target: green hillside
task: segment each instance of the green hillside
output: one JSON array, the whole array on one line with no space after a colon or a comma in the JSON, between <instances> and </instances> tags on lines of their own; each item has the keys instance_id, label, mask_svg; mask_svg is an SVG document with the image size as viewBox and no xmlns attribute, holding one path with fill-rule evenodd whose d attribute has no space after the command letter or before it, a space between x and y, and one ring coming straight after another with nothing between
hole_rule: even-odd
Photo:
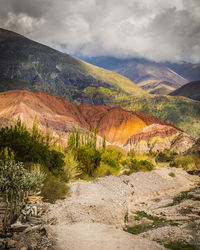
<instances>
[{"instance_id":1,"label":"green hillside","mask_svg":"<svg viewBox=\"0 0 200 250\"><path fill-rule=\"evenodd\" d=\"M137 97L132 95L121 92L121 93L117 92L113 89L102 88L102 87L97 88L93 88L87 87L83 92L79 100L82 103L86 103L94 105L98 105L102 104L114 106L120 106L128 110L139 111L145 112L153 115L161 119L172 123L191 135L192 136L197 138L200 137L200 102L192 100L188 98L182 97L174 97L166 95L146 95Z\"/></svg>"},{"instance_id":2,"label":"green hillside","mask_svg":"<svg viewBox=\"0 0 200 250\"><path fill-rule=\"evenodd\" d=\"M84 62L74 57L60 52L46 46L30 40L18 34L0 28L0 91L23 89L31 91L44 91L65 98L71 102L78 104L105 105L120 106L129 110L141 111L155 115L159 118L172 123L178 126L191 135L195 137L200 137L200 102L181 97L176 97L160 95L151 95L147 93L127 78L116 73Z\"/></svg>"},{"instance_id":3,"label":"green hillside","mask_svg":"<svg viewBox=\"0 0 200 250\"><path fill-rule=\"evenodd\" d=\"M111 71L100 68L84 62L76 58L53 49L28 39L18 34L0 28L0 91L4 91L12 89L24 89L32 91L45 91L65 98L71 101L73 101L80 92L85 88L89 86L95 86L112 87L119 91L121 90L136 95L145 94L145 91L140 88L127 78Z\"/></svg>"}]
</instances>

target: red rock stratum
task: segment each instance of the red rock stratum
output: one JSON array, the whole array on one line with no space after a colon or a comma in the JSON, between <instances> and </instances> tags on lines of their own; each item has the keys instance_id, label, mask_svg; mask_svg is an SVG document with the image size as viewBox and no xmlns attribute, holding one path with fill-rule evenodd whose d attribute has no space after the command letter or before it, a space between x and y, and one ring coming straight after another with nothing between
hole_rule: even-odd
<instances>
[{"instance_id":1,"label":"red rock stratum","mask_svg":"<svg viewBox=\"0 0 200 250\"><path fill-rule=\"evenodd\" d=\"M155 117L148 114L137 112L127 111L119 107L99 106L75 105L62 98L56 97L44 92L31 92L19 90L14 91L9 91L0 93L0 119L2 124L8 124L15 121L20 114L21 119L26 123L28 127L31 127L34 119L36 115L41 129L45 129L49 128L53 133L64 135L72 130L74 125L79 125L81 130L93 129L96 125L99 137L105 134L107 141L115 145L122 146L131 141L131 145L141 140L147 140L155 136L167 137L177 133L179 134L183 132L174 126L158 119ZM159 124L159 126L151 126L151 130L145 128L153 124Z\"/></svg>"}]
</instances>

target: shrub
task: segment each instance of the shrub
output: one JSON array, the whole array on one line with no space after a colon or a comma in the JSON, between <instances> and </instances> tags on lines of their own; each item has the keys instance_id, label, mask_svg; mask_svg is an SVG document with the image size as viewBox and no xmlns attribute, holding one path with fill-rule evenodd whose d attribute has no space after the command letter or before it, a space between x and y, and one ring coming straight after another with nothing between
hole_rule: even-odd
<instances>
[{"instance_id":1,"label":"shrub","mask_svg":"<svg viewBox=\"0 0 200 250\"><path fill-rule=\"evenodd\" d=\"M38 163L47 167L48 167L50 171L53 171L56 176L61 175L64 165L64 154L51 147L47 142L46 137L41 135L38 130L34 121L32 134L27 130L25 124L22 124L19 118L17 124L14 126L2 128L0 130L0 155L1 159L5 159L6 155L5 149L9 150L7 156L13 156L15 161L24 162L31 162Z\"/></svg>"},{"instance_id":2,"label":"shrub","mask_svg":"<svg viewBox=\"0 0 200 250\"><path fill-rule=\"evenodd\" d=\"M117 169L110 166L102 162L101 162L99 167L95 170L94 175L94 177L98 178L99 177L103 177L107 176L112 175L118 176L120 172L120 169Z\"/></svg>"},{"instance_id":3,"label":"shrub","mask_svg":"<svg viewBox=\"0 0 200 250\"><path fill-rule=\"evenodd\" d=\"M79 167L82 173L87 175L90 177L94 177L95 168L96 169L99 167L101 159L101 154L99 151L92 147L82 146L76 150L76 158L79 162Z\"/></svg>"},{"instance_id":4,"label":"shrub","mask_svg":"<svg viewBox=\"0 0 200 250\"><path fill-rule=\"evenodd\" d=\"M37 172L32 173L25 169L23 163L18 163L14 161L0 161L0 192L3 196L6 202L7 206L3 221L3 229L6 233L10 224L16 219L20 212L20 210L24 204L24 201L27 196L29 191L34 190L41 186L45 178L45 175Z\"/></svg>"},{"instance_id":5,"label":"shrub","mask_svg":"<svg viewBox=\"0 0 200 250\"><path fill-rule=\"evenodd\" d=\"M185 170L196 170L200 169L200 159L198 155L192 154L194 155L179 155L175 157L174 158L170 164L171 167L179 167L184 169Z\"/></svg>"},{"instance_id":6,"label":"shrub","mask_svg":"<svg viewBox=\"0 0 200 250\"><path fill-rule=\"evenodd\" d=\"M80 175L80 171L78 169L78 165L79 165L77 160L75 159L74 155L71 150L67 150L69 151L65 154L65 163L63 176L62 176L64 181L69 182L71 180L73 180Z\"/></svg>"},{"instance_id":7,"label":"shrub","mask_svg":"<svg viewBox=\"0 0 200 250\"><path fill-rule=\"evenodd\" d=\"M16 196L23 192L33 190L37 188L38 187L40 187L45 178L45 175L41 173L32 173L25 169L23 163L12 161L0 161L0 192L9 194L11 193L16 194Z\"/></svg>"},{"instance_id":8,"label":"shrub","mask_svg":"<svg viewBox=\"0 0 200 250\"><path fill-rule=\"evenodd\" d=\"M117 170L121 169L120 168L120 166L121 162L125 155L123 151L123 150L112 147L110 147L108 148L102 152L101 156L101 160L104 164L116 169Z\"/></svg>"},{"instance_id":9,"label":"shrub","mask_svg":"<svg viewBox=\"0 0 200 250\"><path fill-rule=\"evenodd\" d=\"M159 152L157 156L156 157L156 162L168 162L172 161L177 154L176 152L165 149L163 152Z\"/></svg>"},{"instance_id":10,"label":"shrub","mask_svg":"<svg viewBox=\"0 0 200 250\"><path fill-rule=\"evenodd\" d=\"M170 171L169 176L174 178L175 177L176 177L175 173L171 172Z\"/></svg>"},{"instance_id":11,"label":"shrub","mask_svg":"<svg viewBox=\"0 0 200 250\"><path fill-rule=\"evenodd\" d=\"M129 170L126 171L126 175L127 173L128 175L134 172L143 171L150 171L154 169L154 165L150 162L146 160L143 160L139 161L135 159L131 159L128 164L128 166Z\"/></svg>"},{"instance_id":12,"label":"shrub","mask_svg":"<svg viewBox=\"0 0 200 250\"><path fill-rule=\"evenodd\" d=\"M65 199L67 195L71 194L70 193L70 189L65 182L61 182L54 176L49 172L45 181L44 180L44 184L41 189L41 195L44 197L43 200L48 202L53 203L57 200L60 199Z\"/></svg>"}]
</instances>

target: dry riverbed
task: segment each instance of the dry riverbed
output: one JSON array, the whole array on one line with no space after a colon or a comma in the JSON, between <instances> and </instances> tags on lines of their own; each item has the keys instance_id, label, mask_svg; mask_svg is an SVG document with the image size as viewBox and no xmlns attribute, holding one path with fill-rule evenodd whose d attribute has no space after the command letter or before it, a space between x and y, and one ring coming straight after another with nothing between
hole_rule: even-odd
<instances>
[{"instance_id":1,"label":"dry riverbed","mask_svg":"<svg viewBox=\"0 0 200 250\"><path fill-rule=\"evenodd\" d=\"M200 188L198 184L200 180L199 176L193 176L180 169L163 167L150 172L143 172L135 173L129 176L124 176L118 177L110 176L90 182L78 182L70 184L72 192L71 197L53 204L48 204L48 210L42 217L42 224L33 227L29 227L22 232L16 233L12 237L5 240L2 245L8 249L56 249L83 250L88 249L103 250L127 250L163 249L167 248L172 249L176 247L188 249L200 249Z\"/></svg>"}]
</instances>

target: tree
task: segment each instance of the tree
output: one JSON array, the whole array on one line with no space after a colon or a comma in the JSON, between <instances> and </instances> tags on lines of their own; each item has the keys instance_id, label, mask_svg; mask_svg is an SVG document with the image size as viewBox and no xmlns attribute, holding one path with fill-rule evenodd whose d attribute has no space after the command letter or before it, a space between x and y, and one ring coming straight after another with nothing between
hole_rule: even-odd
<instances>
[{"instance_id":1,"label":"tree","mask_svg":"<svg viewBox=\"0 0 200 250\"><path fill-rule=\"evenodd\" d=\"M101 159L101 155L100 152L92 147L83 146L83 147L78 148L76 153L76 157L77 159L80 163L80 168L83 173L89 175L87 176L93 177L94 175L95 169L97 169L99 167Z\"/></svg>"},{"instance_id":2,"label":"tree","mask_svg":"<svg viewBox=\"0 0 200 250\"><path fill-rule=\"evenodd\" d=\"M94 132L94 141L93 143L95 150L97 146L97 129L95 125Z\"/></svg>"},{"instance_id":3,"label":"tree","mask_svg":"<svg viewBox=\"0 0 200 250\"><path fill-rule=\"evenodd\" d=\"M72 130L72 133L69 133L68 136L68 147L71 149L75 148L75 142L76 144L75 140L76 142L75 135L75 131L76 133L75 127L75 125Z\"/></svg>"},{"instance_id":4,"label":"tree","mask_svg":"<svg viewBox=\"0 0 200 250\"><path fill-rule=\"evenodd\" d=\"M105 152L106 146L106 140L105 133L103 137L102 147Z\"/></svg>"},{"instance_id":5,"label":"tree","mask_svg":"<svg viewBox=\"0 0 200 250\"><path fill-rule=\"evenodd\" d=\"M39 173L32 173L25 169L23 163L12 161L4 161L0 160L0 191L3 195L4 198L7 205L7 211L6 211L3 223L4 231L7 231L8 227L12 220L15 216L19 215L21 207L24 205L24 200L29 191L34 190L42 185L46 175Z\"/></svg>"},{"instance_id":6,"label":"tree","mask_svg":"<svg viewBox=\"0 0 200 250\"><path fill-rule=\"evenodd\" d=\"M33 138L38 139L39 135L39 131L37 117L36 115L35 118L33 122L32 130L32 134Z\"/></svg>"},{"instance_id":7,"label":"tree","mask_svg":"<svg viewBox=\"0 0 200 250\"><path fill-rule=\"evenodd\" d=\"M78 127L75 131L75 148L78 148L80 145L80 134L79 125Z\"/></svg>"},{"instance_id":8,"label":"tree","mask_svg":"<svg viewBox=\"0 0 200 250\"><path fill-rule=\"evenodd\" d=\"M47 167L52 171L56 169L55 174L57 175L59 171L61 173L63 168L65 164L64 159L64 154L55 149L45 142L45 139L42 139L42 133L39 137L35 135L39 133L37 133L37 126L35 122L34 135L33 135L27 130L25 125L24 125L19 118L15 126L0 128L0 152L4 150L8 149L8 154L12 152L14 153L14 160L21 162L29 162L38 163ZM5 157L3 158L3 154L0 153L0 156L2 155L2 159L6 159Z\"/></svg>"}]
</instances>

